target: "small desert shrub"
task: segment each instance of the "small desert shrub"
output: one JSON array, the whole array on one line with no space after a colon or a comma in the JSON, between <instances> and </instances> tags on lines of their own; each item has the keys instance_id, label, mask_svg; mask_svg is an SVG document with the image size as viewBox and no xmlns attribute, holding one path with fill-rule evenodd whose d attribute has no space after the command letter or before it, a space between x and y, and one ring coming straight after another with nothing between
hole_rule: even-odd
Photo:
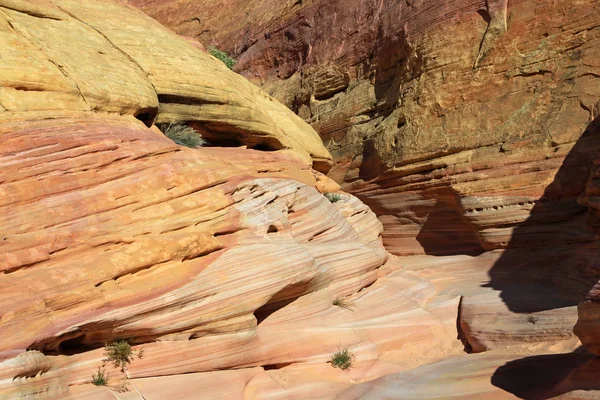
<instances>
[{"instance_id":1,"label":"small desert shrub","mask_svg":"<svg viewBox=\"0 0 600 400\"><path fill-rule=\"evenodd\" d=\"M332 304L339 307L344 308L348 310L352 310L352 302L342 298L336 298L333 302Z\"/></svg>"},{"instance_id":2,"label":"small desert shrub","mask_svg":"<svg viewBox=\"0 0 600 400\"><path fill-rule=\"evenodd\" d=\"M125 371L126 366L134 360L134 356L140 359L143 357L143 349L141 349L135 354L132 349L130 344L125 340L117 340L117 341L110 343L105 346L106 356L105 362L110 362L115 366L113 367L119 368L123 371Z\"/></svg>"},{"instance_id":3,"label":"small desert shrub","mask_svg":"<svg viewBox=\"0 0 600 400\"><path fill-rule=\"evenodd\" d=\"M98 367L98 369L97 373L92 375L92 383L97 386L104 386L107 384L108 380L108 374L106 374L103 367Z\"/></svg>"},{"instance_id":4,"label":"small desert shrub","mask_svg":"<svg viewBox=\"0 0 600 400\"><path fill-rule=\"evenodd\" d=\"M233 69L234 65L236 64L236 60L230 56L225 52L220 50L215 47L209 47L208 52L213 56L223 62L229 69Z\"/></svg>"},{"instance_id":5,"label":"small desert shrub","mask_svg":"<svg viewBox=\"0 0 600 400\"><path fill-rule=\"evenodd\" d=\"M165 124L160 126L161 131L169 138L179 145L194 148L204 145L206 143L202 136L192 128L186 125L179 123L171 123L169 124Z\"/></svg>"},{"instance_id":6,"label":"small desert shrub","mask_svg":"<svg viewBox=\"0 0 600 400\"><path fill-rule=\"evenodd\" d=\"M339 350L333 354L330 362L332 367L341 369L346 370L350 369L353 363L354 359L354 355L345 348Z\"/></svg>"},{"instance_id":7,"label":"small desert shrub","mask_svg":"<svg viewBox=\"0 0 600 400\"><path fill-rule=\"evenodd\" d=\"M332 203L334 203L341 200L341 195L334 193L326 192L328 193L324 193L324 196Z\"/></svg>"}]
</instances>

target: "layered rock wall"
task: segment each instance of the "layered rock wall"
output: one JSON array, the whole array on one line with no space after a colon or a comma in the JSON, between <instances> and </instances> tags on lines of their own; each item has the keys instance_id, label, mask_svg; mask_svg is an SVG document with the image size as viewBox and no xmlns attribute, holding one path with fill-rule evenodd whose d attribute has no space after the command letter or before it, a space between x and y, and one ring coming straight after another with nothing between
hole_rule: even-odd
<instances>
[{"instance_id":1,"label":"layered rock wall","mask_svg":"<svg viewBox=\"0 0 600 400\"><path fill-rule=\"evenodd\" d=\"M216 44L238 56L236 70L273 94L315 127L338 162L330 175L374 209L384 224L384 243L394 254L473 254L509 246L517 240L520 246L536 246L554 236L556 244L566 239L558 233L572 230L558 226L586 212L575 201L583 189L589 167L599 150L596 130L574 149L586 127L598 116L600 88L595 70L598 66L598 1L588 1L431 1L427 0L379 2L306 1L281 4L263 1L247 10L240 4L135 0L135 4L179 33L196 36L208 44ZM532 226L527 235L514 230L525 223ZM232 9L242 17L236 22L230 21ZM574 168L567 174L556 175L561 167Z\"/></svg>"},{"instance_id":2,"label":"layered rock wall","mask_svg":"<svg viewBox=\"0 0 600 400\"><path fill-rule=\"evenodd\" d=\"M241 2L222 4L206 1L136 0L132 2L180 34L194 36L207 45L216 45L237 57L236 70L283 102L318 130L336 162L329 175L371 207L384 225L383 239L386 249L397 255L415 255L403 262L420 270L432 265L451 274L455 293L461 293L460 332L473 351L486 351L516 342L534 342L542 337L569 338L575 319L575 305L583 299L575 332L590 351L598 355L598 298L597 281L600 269L598 237L598 176L600 89L598 78L600 25L598 1L427 0L379 2L367 0L351 2L309 0L281 3L264 0L248 8ZM484 273L479 289L456 280L463 270L454 268L454 258L433 261L419 254L440 256L458 254L478 257L456 259L462 265L474 265L473 274ZM584 368L542 396L558 395L591 370ZM512 392L528 398L532 392Z\"/></svg>"}]
</instances>

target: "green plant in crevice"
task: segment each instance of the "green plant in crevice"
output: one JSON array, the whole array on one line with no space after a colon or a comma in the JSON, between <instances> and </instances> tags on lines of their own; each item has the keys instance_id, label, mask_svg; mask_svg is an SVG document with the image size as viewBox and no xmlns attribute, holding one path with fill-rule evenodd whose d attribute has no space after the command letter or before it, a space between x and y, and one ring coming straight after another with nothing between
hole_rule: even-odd
<instances>
[{"instance_id":1,"label":"green plant in crevice","mask_svg":"<svg viewBox=\"0 0 600 400\"><path fill-rule=\"evenodd\" d=\"M342 298L337 298L331 303L335 306L336 306L352 311L353 302L352 304L352 302Z\"/></svg>"},{"instance_id":2,"label":"green plant in crevice","mask_svg":"<svg viewBox=\"0 0 600 400\"><path fill-rule=\"evenodd\" d=\"M92 384L96 385L97 386L104 386L108 383L108 379L109 375L105 373L104 367L98 367L97 373L92 375Z\"/></svg>"},{"instance_id":3,"label":"green plant in crevice","mask_svg":"<svg viewBox=\"0 0 600 400\"><path fill-rule=\"evenodd\" d=\"M106 353L106 357L103 361L112 363L115 368L120 368L122 372L125 372L127 365L131 363L134 359L135 356L139 359L143 358L143 347L138 352L134 352L130 344L125 340L118 340L113 342L106 344L105 349Z\"/></svg>"},{"instance_id":4,"label":"green plant in crevice","mask_svg":"<svg viewBox=\"0 0 600 400\"><path fill-rule=\"evenodd\" d=\"M176 144L187 147L192 148L196 148L202 146L206 144L206 142L198 132L193 128L181 123L160 124L159 128L169 139L173 140Z\"/></svg>"},{"instance_id":5,"label":"green plant in crevice","mask_svg":"<svg viewBox=\"0 0 600 400\"><path fill-rule=\"evenodd\" d=\"M213 56L223 62L229 69L233 69L234 65L236 64L236 60L230 56L230 55L225 52L220 50L213 46L209 47L208 52Z\"/></svg>"},{"instance_id":6,"label":"green plant in crevice","mask_svg":"<svg viewBox=\"0 0 600 400\"><path fill-rule=\"evenodd\" d=\"M323 194L331 203L334 203L341 200L342 198L340 194L336 193L327 192Z\"/></svg>"}]
</instances>

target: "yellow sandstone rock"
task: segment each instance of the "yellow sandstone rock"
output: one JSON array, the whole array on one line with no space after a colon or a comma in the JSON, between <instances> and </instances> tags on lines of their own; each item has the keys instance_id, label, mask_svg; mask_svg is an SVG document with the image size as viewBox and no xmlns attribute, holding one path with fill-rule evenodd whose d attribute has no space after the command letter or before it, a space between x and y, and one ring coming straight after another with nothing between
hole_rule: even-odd
<instances>
[{"instance_id":1,"label":"yellow sandstone rock","mask_svg":"<svg viewBox=\"0 0 600 400\"><path fill-rule=\"evenodd\" d=\"M244 145L265 150L288 150L316 169L325 172L331 167L331 158L315 131L298 116L240 76L228 70L222 63L135 9L120 1L104 0L85 2L62 0L42 0L34 2L8 1L0 3L0 44L3 56L0 60L0 110L12 112L59 110L88 110L133 115L147 124L169 122L190 122L213 144Z\"/></svg>"}]
</instances>

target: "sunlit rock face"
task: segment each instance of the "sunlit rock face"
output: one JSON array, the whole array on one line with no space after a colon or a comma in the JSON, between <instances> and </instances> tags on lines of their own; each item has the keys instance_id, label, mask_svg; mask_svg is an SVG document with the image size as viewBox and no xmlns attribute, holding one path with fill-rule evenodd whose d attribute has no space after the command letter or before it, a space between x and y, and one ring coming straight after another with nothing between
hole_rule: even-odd
<instances>
[{"instance_id":1,"label":"sunlit rock face","mask_svg":"<svg viewBox=\"0 0 600 400\"><path fill-rule=\"evenodd\" d=\"M331 158L312 128L282 105L238 75L230 72L223 64L130 6L121 1L101 0L88 2L43 0L31 2L17 0L0 3L1 15L3 61L1 110L9 112L52 112L58 110L104 112L133 115L146 124L184 121L195 125L212 144L243 145L269 150L289 149L321 172L329 170Z\"/></svg>"},{"instance_id":2,"label":"sunlit rock face","mask_svg":"<svg viewBox=\"0 0 600 400\"><path fill-rule=\"evenodd\" d=\"M330 175L369 205L383 221L385 247L394 254L474 254L511 245L538 246L542 243L562 244L567 231L571 240L587 240L585 232L573 239L568 223L586 211L576 203L598 148L597 139L578 140L597 114L600 86L594 70L599 62L597 2L508 1L356 1L309 1L283 3L265 0L248 5L241 1L226 5L210 1L136 0L132 3L179 33L195 36L207 45L216 45L237 56L236 70L278 98L318 130L337 162Z\"/></svg>"},{"instance_id":3,"label":"sunlit rock face","mask_svg":"<svg viewBox=\"0 0 600 400\"><path fill-rule=\"evenodd\" d=\"M0 398L138 399L409 398L547 398L597 389L597 358L579 348L581 343L598 355L594 282L598 280L597 202L598 112L596 3L431 1L247 3L131 1L185 37L178 36L124 1L0 0ZM178 146L159 132L156 124L183 121L201 133L210 146L194 149ZM105 361L105 343L121 339L131 342L137 356L122 371ZM236 75L205 51L213 44L237 56ZM350 371L334 368L332 354L345 348L353 356ZM104 364L108 385L92 386L92 377Z\"/></svg>"}]
</instances>

